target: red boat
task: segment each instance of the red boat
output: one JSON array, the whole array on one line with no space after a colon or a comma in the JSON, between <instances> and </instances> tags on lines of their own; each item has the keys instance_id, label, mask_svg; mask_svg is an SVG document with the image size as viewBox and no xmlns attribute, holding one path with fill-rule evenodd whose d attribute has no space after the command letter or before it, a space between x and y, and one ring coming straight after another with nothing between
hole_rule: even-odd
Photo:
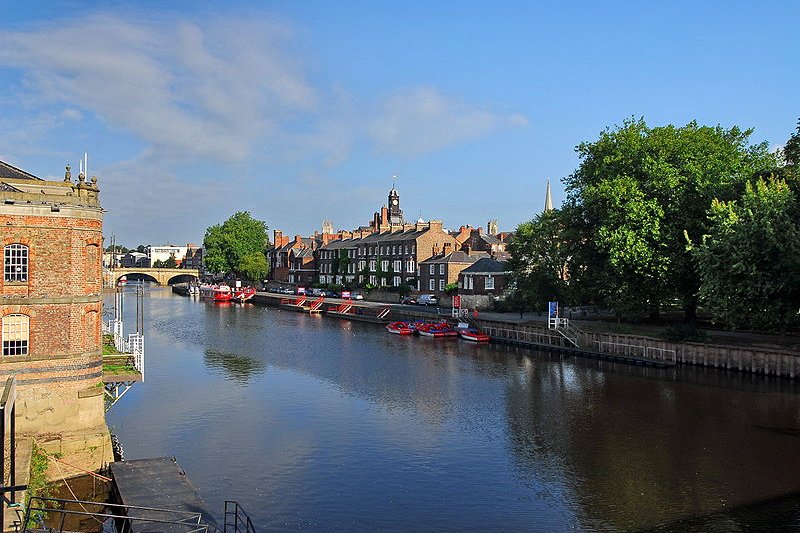
<instances>
[{"instance_id":1,"label":"red boat","mask_svg":"<svg viewBox=\"0 0 800 533\"><path fill-rule=\"evenodd\" d=\"M216 302L229 302L233 297L233 292L229 286L222 284L224 285L200 285L200 291L201 297L211 299Z\"/></svg>"},{"instance_id":2,"label":"red boat","mask_svg":"<svg viewBox=\"0 0 800 533\"><path fill-rule=\"evenodd\" d=\"M465 340L473 342L490 342L490 336L476 328L468 327L466 328L460 328L457 330L460 337Z\"/></svg>"},{"instance_id":3,"label":"red boat","mask_svg":"<svg viewBox=\"0 0 800 533\"><path fill-rule=\"evenodd\" d=\"M385 326L386 330L390 333L400 335L409 335L414 333L416 329L412 323L400 321L390 323Z\"/></svg>"},{"instance_id":4,"label":"red boat","mask_svg":"<svg viewBox=\"0 0 800 533\"><path fill-rule=\"evenodd\" d=\"M214 289L213 290L213 301L218 302L229 302L233 297L233 291L227 285L223 285Z\"/></svg>"},{"instance_id":5,"label":"red boat","mask_svg":"<svg viewBox=\"0 0 800 533\"><path fill-rule=\"evenodd\" d=\"M251 287L236 288L233 293L233 300L237 301L242 303L251 299L252 299L256 292L256 289Z\"/></svg>"},{"instance_id":6,"label":"red boat","mask_svg":"<svg viewBox=\"0 0 800 533\"><path fill-rule=\"evenodd\" d=\"M417 332L422 336L434 337L438 338L443 337L455 337L459 335L450 325L445 322L440 323L428 323L417 325Z\"/></svg>"}]
</instances>

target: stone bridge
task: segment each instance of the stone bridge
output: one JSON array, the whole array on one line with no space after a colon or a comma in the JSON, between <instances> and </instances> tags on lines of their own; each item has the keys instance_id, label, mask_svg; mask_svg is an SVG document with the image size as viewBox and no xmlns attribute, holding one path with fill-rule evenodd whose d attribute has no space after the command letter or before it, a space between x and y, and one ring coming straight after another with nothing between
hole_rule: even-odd
<instances>
[{"instance_id":1,"label":"stone bridge","mask_svg":"<svg viewBox=\"0 0 800 533\"><path fill-rule=\"evenodd\" d=\"M163 268L140 268L132 267L128 268L123 267L112 270L104 270L104 277L107 286L114 286L121 276L141 275L149 278L159 284L164 285L174 282L181 282L199 279L200 273L199 269Z\"/></svg>"}]
</instances>

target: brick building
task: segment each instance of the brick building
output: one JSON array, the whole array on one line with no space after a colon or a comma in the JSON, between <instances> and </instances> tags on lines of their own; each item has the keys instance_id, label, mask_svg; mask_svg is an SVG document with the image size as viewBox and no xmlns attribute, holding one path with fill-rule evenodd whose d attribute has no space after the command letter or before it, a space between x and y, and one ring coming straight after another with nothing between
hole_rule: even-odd
<instances>
[{"instance_id":1,"label":"brick building","mask_svg":"<svg viewBox=\"0 0 800 533\"><path fill-rule=\"evenodd\" d=\"M0 380L15 374L19 386L17 404L17 432L23 434L50 436L49 449L62 451L66 456L92 449L89 455L79 460L84 467L96 468L111 459L111 448L104 415L101 344L102 298L101 258L102 254L102 215L95 178L88 182L82 173L74 183L68 166L64 181L46 181L0 161L0 187L4 200L0 205L0 233L3 243L4 275L0 284L2 295L2 357L0 361Z\"/></svg>"},{"instance_id":2,"label":"brick building","mask_svg":"<svg viewBox=\"0 0 800 533\"><path fill-rule=\"evenodd\" d=\"M462 298L462 306L470 308L485 309L491 308L495 300L503 295L507 288L509 275L511 274L506 261L501 261L491 257L484 257L461 271L458 277L459 294Z\"/></svg>"},{"instance_id":3,"label":"brick building","mask_svg":"<svg viewBox=\"0 0 800 533\"><path fill-rule=\"evenodd\" d=\"M420 262L420 283L419 287L421 292L429 293L437 295L443 295L446 285L457 283L459 274L461 271L470 266L483 257L487 257L486 253L468 254L462 251L455 251L448 253L442 253L434 256L424 261Z\"/></svg>"}]
</instances>

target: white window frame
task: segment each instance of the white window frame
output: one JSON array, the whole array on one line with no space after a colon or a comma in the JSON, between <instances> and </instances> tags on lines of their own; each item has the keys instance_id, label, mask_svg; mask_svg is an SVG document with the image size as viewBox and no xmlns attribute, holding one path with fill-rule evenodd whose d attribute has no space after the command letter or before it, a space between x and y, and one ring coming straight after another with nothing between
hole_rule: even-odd
<instances>
[{"instance_id":1,"label":"white window frame","mask_svg":"<svg viewBox=\"0 0 800 533\"><path fill-rule=\"evenodd\" d=\"M439 274L444 275L445 273L445 264L443 263L442 262L439 266Z\"/></svg>"},{"instance_id":2,"label":"white window frame","mask_svg":"<svg viewBox=\"0 0 800 533\"><path fill-rule=\"evenodd\" d=\"M445 289L445 281L444 279L440 279L439 282L439 291L442 291L442 293Z\"/></svg>"},{"instance_id":3,"label":"white window frame","mask_svg":"<svg viewBox=\"0 0 800 533\"><path fill-rule=\"evenodd\" d=\"M435 291L435 279L431 278L429 281L429 290L433 291L434 289Z\"/></svg>"},{"instance_id":4,"label":"white window frame","mask_svg":"<svg viewBox=\"0 0 800 533\"><path fill-rule=\"evenodd\" d=\"M22 314L9 314L2 318L2 354L4 357L15 356L26 356L29 354L30 332L30 316Z\"/></svg>"},{"instance_id":5,"label":"white window frame","mask_svg":"<svg viewBox=\"0 0 800 533\"><path fill-rule=\"evenodd\" d=\"M433 264L431 264L429 270L429 272L431 275L435 274L435 265Z\"/></svg>"},{"instance_id":6,"label":"white window frame","mask_svg":"<svg viewBox=\"0 0 800 533\"><path fill-rule=\"evenodd\" d=\"M494 279L494 277L490 275L487 275L485 279L484 285L484 289L487 290L494 290L495 286Z\"/></svg>"}]
</instances>

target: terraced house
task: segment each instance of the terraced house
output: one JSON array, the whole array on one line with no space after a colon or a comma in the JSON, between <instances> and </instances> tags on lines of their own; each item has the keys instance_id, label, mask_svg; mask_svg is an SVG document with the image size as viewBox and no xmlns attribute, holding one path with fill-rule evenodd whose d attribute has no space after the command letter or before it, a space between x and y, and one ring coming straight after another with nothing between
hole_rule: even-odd
<instances>
[{"instance_id":1,"label":"terraced house","mask_svg":"<svg viewBox=\"0 0 800 533\"><path fill-rule=\"evenodd\" d=\"M454 250L458 245L457 241L443 229L441 221L433 220L428 222L419 221L415 224L404 224L396 229L366 234L362 232L355 237L329 243L319 250L319 283L363 283L381 287L407 285L417 287L419 275L418 264L433 255Z\"/></svg>"}]
</instances>

